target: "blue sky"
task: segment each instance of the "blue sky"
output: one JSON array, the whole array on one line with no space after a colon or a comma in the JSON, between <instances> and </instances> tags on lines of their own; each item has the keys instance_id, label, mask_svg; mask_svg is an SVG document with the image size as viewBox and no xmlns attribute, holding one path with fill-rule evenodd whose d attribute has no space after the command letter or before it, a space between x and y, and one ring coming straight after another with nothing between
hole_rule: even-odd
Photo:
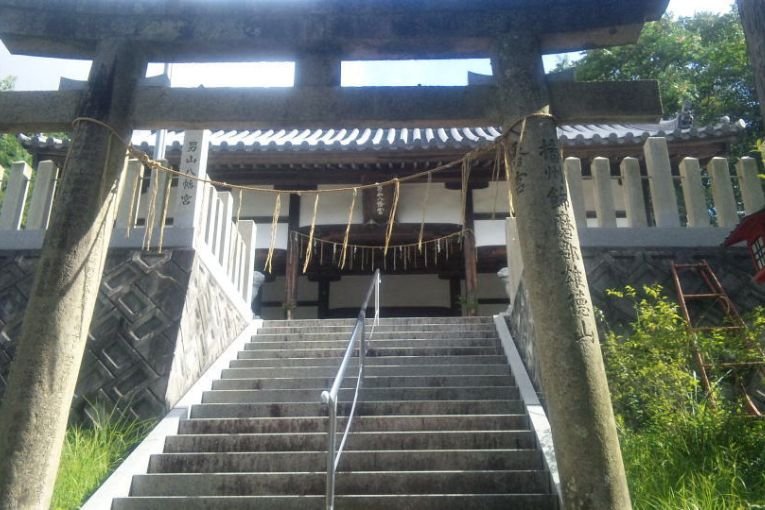
<instances>
[{"instance_id":1,"label":"blue sky","mask_svg":"<svg viewBox=\"0 0 765 510\"><path fill-rule=\"evenodd\" d=\"M377 85L464 85L468 70L484 73L491 72L487 60L443 61L417 62L411 61L390 63L347 62L343 64L343 85L350 86ZM221 86L292 86L292 63L235 63L231 64L187 64L173 66L173 86L186 87L195 87L202 84L208 87ZM86 79L90 62L11 56L4 46L0 45L0 78L10 75L17 76L16 90L56 90L60 76L76 79ZM699 11L728 12L734 0L671 0L669 10L679 16L689 16ZM163 65L154 63L149 70L150 75L161 74ZM547 65L554 65L555 57L547 58Z\"/></svg>"}]
</instances>

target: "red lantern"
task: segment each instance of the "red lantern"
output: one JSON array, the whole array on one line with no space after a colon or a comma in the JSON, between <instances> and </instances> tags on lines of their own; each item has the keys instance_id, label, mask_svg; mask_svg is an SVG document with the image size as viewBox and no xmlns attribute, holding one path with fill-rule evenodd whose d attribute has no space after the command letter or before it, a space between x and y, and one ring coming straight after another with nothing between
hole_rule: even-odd
<instances>
[{"instance_id":1,"label":"red lantern","mask_svg":"<svg viewBox=\"0 0 765 510\"><path fill-rule=\"evenodd\" d=\"M765 283L765 208L757 212L743 218L739 224L724 241L724 246L731 246L746 241L752 257L755 268L755 274L753 278L757 283Z\"/></svg>"}]
</instances>

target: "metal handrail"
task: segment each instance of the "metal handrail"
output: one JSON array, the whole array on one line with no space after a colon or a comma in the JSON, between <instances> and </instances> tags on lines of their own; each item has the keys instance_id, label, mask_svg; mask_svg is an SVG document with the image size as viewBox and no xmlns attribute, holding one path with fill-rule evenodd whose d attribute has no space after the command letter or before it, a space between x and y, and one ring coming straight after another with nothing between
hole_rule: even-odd
<instances>
[{"instance_id":1,"label":"metal handrail","mask_svg":"<svg viewBox=\"0 0 765 510\"><path fill-rule=\"evenodd\" d=\"M336 471L350 430L363 380L367 345L365 337L365 327L366 311L373 292L375 300L375 314L370 339L379 321L380 301L379 297L380 273L379 268L375 273L359 313L337 374L329 391L321 392L321 402L328 405L329 412L328 427L326 502L326 510L334 510L335 480ZM347 422L339 448L336 448L337 422L337 404L338 394L350 360L353 354L356 340L359 340L359 369L353 402L348 416Z\"/></svg>"}]
</instances>

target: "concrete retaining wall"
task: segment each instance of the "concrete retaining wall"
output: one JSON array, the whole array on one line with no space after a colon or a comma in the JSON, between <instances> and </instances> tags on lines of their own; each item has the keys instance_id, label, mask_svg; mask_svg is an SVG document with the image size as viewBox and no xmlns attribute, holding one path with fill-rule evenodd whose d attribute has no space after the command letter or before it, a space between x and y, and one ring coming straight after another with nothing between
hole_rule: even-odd
<instances>
[{"instance_id":1,"label":"concrete retaining wall","mask_svg":"<svg viewBox=\"0 0 765 510\"><path fill-rule=\"evenodd\" d=\"M200 256L193 250L169 250L160 254L113 248L108 256L73 404L73 419L83 418L89 402L101 401L107 405L116 405L139 418L159 417L171 408L198 377L245 327L249 321L229 299ZM0 398L4 391L16 340L20 333L21 323L38 258L36 252L0 252Z\"/></svg>"},{"instance_id":2,"label":"concrete retaining wall","mask_svg":"<svg viewBox=\"0 0 765 510\"><path fill-rule=\"evenodd\" d=\"M625 326L634 319L634 311L628 302L607 295L606 290L631 285L638 288L644 285L661 284L672 299L676 295L670 267L672 262L699 262L707 260L727 292L742 314L765 304L765 287L752 282L752 263L748 250L741 248L692 248L630 249L582 248L584 261L593 304L604 322L614 329ZM533 346L534 330L534 315L529 303L523 275L511 312L507 319L511 332L537 391L541 391L538 365Z\"/></svg>"}]
</instances>

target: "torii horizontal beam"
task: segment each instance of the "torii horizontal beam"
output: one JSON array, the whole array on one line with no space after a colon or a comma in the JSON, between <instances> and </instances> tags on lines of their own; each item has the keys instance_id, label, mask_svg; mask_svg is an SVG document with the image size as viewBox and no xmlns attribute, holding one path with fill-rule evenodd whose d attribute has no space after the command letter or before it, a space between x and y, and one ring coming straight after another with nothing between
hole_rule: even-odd
<instances>
[{"instance_id":1,"label":"torii horizontal beam","mask_svg":"<svg viewBox=\"0 0 765 510\"><path fill-rule=\"evenodd\" d=\"M97 41L108 38L124 38L141 47L150 60L162 62L241 60L292 60L305 53L326 52L345 59L444 58L488 57L499 34L522 31L539 37L542 51L552 53L626 44L636 41L645 22L658 19L665 10L668 0L441 0L306 0L299 2L276 0L221 0L214 2L195 0L0 0L0 36L11 53L68 58L92 58Z\"/></svg>"},{"instance_id":2,"label":"torii horizontal beam","mask_svg":"<svg viewBox=\"0 0 765 510\"><path fill-rule=\"evenodd\" d=\"M134 129L213 129L302 128L336 126L345 127L449 127L499 125L497 90L492 84L462 87L304 87L255 89L229 88L195 89L142 87L138 91L131 121ZM633 81L629 82L551 82L552 111L561 122L634 121L655 121L663 115L658 86L656 81ZM53 92L0 92L0 132L65 131L69 129L83 92L75 90Z\"/></svg>"}]
</instances>

